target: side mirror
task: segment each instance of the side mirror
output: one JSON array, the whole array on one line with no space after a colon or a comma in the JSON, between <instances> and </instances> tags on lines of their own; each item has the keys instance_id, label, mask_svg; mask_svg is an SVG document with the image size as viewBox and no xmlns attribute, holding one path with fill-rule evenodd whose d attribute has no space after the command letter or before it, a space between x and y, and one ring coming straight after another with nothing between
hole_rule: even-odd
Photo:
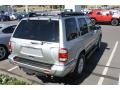
<instances>
[{"instance_id":1,"label":"side mirror","mask_svg":"<svg viewBox=\"0 0 120 90\"><path fill-rule=\"evenodd\" d=\"M94 30L92 31L97 30L101 30L101 26L97 25L95 25L91 27L91 30Z\"/></svg>"},{"instance_id":2,"label":"side mirror","mask_svg":"<svg viewBox=\"0 0 120 90\"><path fill-rule=\"evenodd\" d=\"M96 28L96 30L101 30L101 26L97 25L95 26Z\"/></svg>"}]
</instances>

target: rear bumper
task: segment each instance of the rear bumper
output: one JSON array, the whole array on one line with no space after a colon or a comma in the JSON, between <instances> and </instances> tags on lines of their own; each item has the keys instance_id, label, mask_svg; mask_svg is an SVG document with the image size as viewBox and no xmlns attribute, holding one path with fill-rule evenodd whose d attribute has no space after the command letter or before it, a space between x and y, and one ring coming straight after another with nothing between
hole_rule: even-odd
<instances>
[{"instance_id":1,"label":"rear bumper","mask_svg":"<svg viewBox=\"0 0 120 90\"><path fill-rule=\"evenodd\" d=\"M40 74L46 75L50 75L60 77L64 77L65 76L72 71L74 64L72 61L71 63L64 65L65 64L61 65L60 64L58 65L53 64L51 67L52 68L46 68L34 66L32 65L19 62L17 62L15 61L13 56L11 54L8 59L9 59L9 62L15 65L17 65L22 68L26 70L23 70L28 73L32 73L36 75L42 75Z\"/></svg>"}]
</instances>

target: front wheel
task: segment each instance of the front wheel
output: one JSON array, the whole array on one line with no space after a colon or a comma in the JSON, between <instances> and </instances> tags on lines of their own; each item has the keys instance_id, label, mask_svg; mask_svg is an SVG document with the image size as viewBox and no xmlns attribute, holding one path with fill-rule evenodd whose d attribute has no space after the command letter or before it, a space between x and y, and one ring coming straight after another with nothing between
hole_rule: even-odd
<instances>
[{"instance_id":1,"label":"front wheel","mask_svg":"<svg viewBox=\"0 0 120 90\"><path fill-rule=\"evenodd\" d=\"M120 25L119 24L119 20L115 19L112 19L111 24L111 25L116 26Z\"/></svg>"},{"instance_id":2,"label":"front wheel","mask_svg":"<svg viewBox=\"0 0 120 90\"><path fill-rule=\"evenodd\" d=\"M95 25L96 24L96 20L95 19L91 19L92 25Z\"/></svg>"},{"instance_id":3,"label":"front wheel","mask_svg":"<svg viewBox=\"0 0 120 90\"><path fill-rule=\"evenodd\" d=\"M74 73L76 75L81 75L83 73L85 66L85 55L83 54L81 54L78 59Z\"/></svg>"}]
</instances>

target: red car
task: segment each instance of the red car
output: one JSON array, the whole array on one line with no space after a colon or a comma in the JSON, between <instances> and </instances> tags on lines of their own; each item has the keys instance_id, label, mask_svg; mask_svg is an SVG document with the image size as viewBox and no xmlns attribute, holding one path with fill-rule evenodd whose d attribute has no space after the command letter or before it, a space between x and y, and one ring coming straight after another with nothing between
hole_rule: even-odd
<instances>
[{"instance_id":1,"label":"red car","mask_svg":"<svg viewBox=\"0 0 120 90\"><path fill-rule=\"evenodd\" d=\"M119 25L120 19L120 17L113 17L113 15L111 11L109 10L101 10L97 9L99 10L92 10L91 13L90 11L88 15L91 19L93 24L95 25L97 21L98 22L107 22L111 23L111 25L115 26Z\"/></svg>"}]
</instances>

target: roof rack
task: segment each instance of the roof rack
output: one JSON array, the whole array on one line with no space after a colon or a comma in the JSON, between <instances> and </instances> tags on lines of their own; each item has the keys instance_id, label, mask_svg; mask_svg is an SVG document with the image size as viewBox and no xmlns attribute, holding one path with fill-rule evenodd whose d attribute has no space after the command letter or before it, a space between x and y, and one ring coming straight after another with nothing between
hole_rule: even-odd
<instances>
[{"instance_id":1,"label":"roof rack","mask_svg":"<svg viewBox=\"0 0 120 90\"><path fill-rule=\"evenodd\" d=\"M70 11L65 10L63 11L53 11L39 12L40 13L36 12L30 13L31 14L27 16L29 17L42 16L59 16L63 17L76 16L82 16L86 15L82 12L73 12L70 8Z\"/></svg>"}]
</instances>

